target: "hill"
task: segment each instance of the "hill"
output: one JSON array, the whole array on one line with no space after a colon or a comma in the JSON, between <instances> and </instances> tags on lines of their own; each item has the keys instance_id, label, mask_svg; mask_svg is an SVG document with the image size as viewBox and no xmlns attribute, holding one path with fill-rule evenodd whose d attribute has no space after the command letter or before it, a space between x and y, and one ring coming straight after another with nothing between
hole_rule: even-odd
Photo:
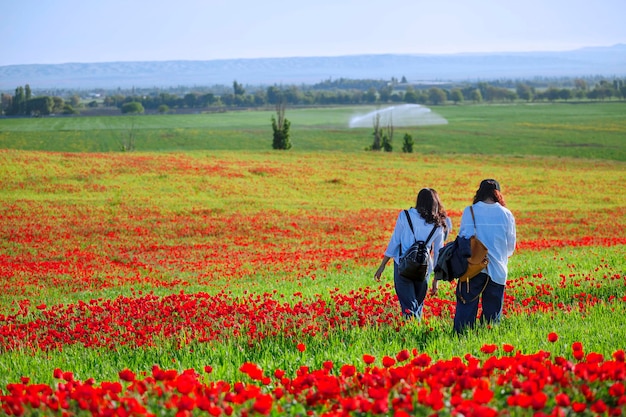
<instances>
[{"instance_id":1,"label":"hill","mask_svg":"<svg viewBox=\"0 0 626 417\"><path fill-rule=\"evenodd\" d=\"M79 63L0 66L0 90L11 92L18 86L28 84L35 88L83 89L106 88L152 87L229 85L235 80L247 85L310 84L329 79L344 78L390 79L405 76L409 81L432 80L452 81L547 77L622 76L626 75L626 44L620 44L608 47L595 47L559 52L489 53L424 55L404 55L392 54L327 57L306 57L239 59L201 61L113 62L101 63Z\"/></svg>"}]
</instances>

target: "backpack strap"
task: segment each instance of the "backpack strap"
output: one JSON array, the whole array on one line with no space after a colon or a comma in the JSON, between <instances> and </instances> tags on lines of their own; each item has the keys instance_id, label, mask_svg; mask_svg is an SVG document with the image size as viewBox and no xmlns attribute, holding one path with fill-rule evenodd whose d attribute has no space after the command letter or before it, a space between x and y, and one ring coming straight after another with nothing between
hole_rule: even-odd
<instances>
[{"instance_id":1,"label":"backpack strap","mask_svg":"<svg viewBox=\"0 0 626 417\"><path fill-rule=\"evenodd\" d=\"M417 241L410 216L408 212L408 210L404 210L404 212L407 218L409 225L414 236L414 240ZM427 246L434 233L438 226L436 223L427 238L425 242L426 247Z\"/></svg>"},{"instance_id":2,"label":"backpack strap","mask_svg":"<svg viewBox=\"0 0 626 417\"><path fill-rule=\"evenodd\" d=\"M435 224L432 229L425 242L425 246L427 246L434 233L438 226L439 225Z\"/></svg>"},{"instance_id":3,"label":"backpack strap","mask_svg":"<svg viewBox=\"0 0 626 417\"><path fill-rule=\"evenodd\" d=\"M474 236L477 236L477 230L476 226L475 217L473 209L473 206L474 205L470 206L470 210L472 217L474 228Z\"/></svg>"},{"instance_id":4,"label":"backpack strap","mask_svg":"<svg viewBox=\"0 0 626 417\"><path fill-rule=\"evenodd\" d=\"M415 238L415 233L410 216L408 210L403 210L405 214L408 221L408 223L413 234L415 242L416 240L417 242L416 236Z\"/></svg>"}]
</instances>

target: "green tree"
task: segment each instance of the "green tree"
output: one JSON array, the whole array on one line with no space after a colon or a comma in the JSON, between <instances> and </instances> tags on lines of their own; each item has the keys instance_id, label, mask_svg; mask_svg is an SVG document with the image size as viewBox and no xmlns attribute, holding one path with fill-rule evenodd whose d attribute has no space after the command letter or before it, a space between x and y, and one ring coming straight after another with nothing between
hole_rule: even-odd
<instances>
[{"instance_id":1,"label":"green tree","mask_svg":"<svg viewBox=\"0 0 626 417\"><path fill-rule=\"evenodd\" d=\"M54 106L54 102L51 96L40 96L38 97L32 98L25 103L26 109L25 113L34 116L40 116L49 115L52 111Z\"/></svg>"},{"instance_id":2,"label":"green tree","mask_svg":"<svg viewBox=\"0 0 626 417\"><path fill-rule=\"evenodd\" d=\"M272 115L271 119L273 132L273 149L278 150L289 150L292 146L290 140L290 129L291 123L285 116L286 101L282 100L276 104L276 116Z\"/></svg>"},{"instance_id":3,"label":"green tree","mask_svg":"<svg viewBox=\"0 0 626 417\"><path fill-rule=\"evenodd\" d=\"M383 137L384 133L382 128L380 125L380 121L381 117L380 113L376 113L373 119L373 129L374 129L372 134L374 138L372 144L369 149L373 151L380 151L383 146Z\"/></svg>"},{"instance_id":4,"label":"green tree","mask_svg":"<svg viewBox=\"0 0 626 417\"><path fill-rule=\"evenodd\" d=\"M61 97L55 96L53 98L52 96L53 104L52 113L62 113L64 109L65 105L64 101Z\"/></svg>"},{"instance_id":5,"label":"green tree","mask_svg":"<svg viewBox=\"0 0 626 417\"><path fill-rule=\"evenodd\" d=\"M390 101L392 93L393 93L393 87L390 85L385 85L387 86L380 87L378 91L379 99L381 103L386 103Z\"/></svg>"},{"instance_id":6,"label":"green tree","mask_svg":"<svg viewBox=\"0 0 626 417\"><path fill-rule=\"evenodd\" d=\"M558 88L551 86L544 93L545 98L546 98L551 102L556 100L559 99L559 94L560 90Z\"/></svg>"},{"instance_id":7,"label":"green tree","mask_svg":"<svg viewBox=\"0 0 626 417\"><path fill-rule=\"evenodd\" d=\"M393 148L392 144L394 132L394 128L392 118L390 117L389 121L386 128L386 132L383 134L382 141L383 150L386 152L392 152Z\"/></svg>"},{"instance_id":8,"label":"green tree","mask_svg":"<svg viewBox=\"0 0 626 417\"><path fill-rule=\"evenodd\" d=\"M470 93L470 98L474 103L478 103L482 102L483 98L480 89L477 88L477 89L472 90Z\"/></svg>"},{"instance_id":9,"label":"green tree","mask_svg":"<svg viewBox=\"0 0 626 417\"><path fill-rule=\"evenodd\" d=\"M269 104L276 105L282 100L282 93L280 89L276 86L271 86L267 88L267 101Z\"/></svg>"},{"instance_id":10,"label":"green tree","mask_svg":"<svg viewBox=\"0 0 626 417\"><path fill-rule=\"evenodd\" d=\"M381 125L381 117L380 113L376 113L373 119L373 127L374 129L372 134L374 138L372 144L367 150L378 151L383 150L386 152L392 152L393 148L392 144L394 132L394 128L392 119L390 118L385 129Z\"/></svg>"},{"instance_id":11,"label":"green tree","mask_svg":"<svg viewBox=\"0 0 626 417\"><path fill-rule=\"evenodd\" d=\"M267 95L265 91L261 90L257 90L254 94L254 104L257 106L262 106L266 104L267 102Z\"/></svg>"},{"instance_id":12,"label":"green tree","mask_svg":"<svg viewBox=\"0 0 626 417\"><path fill-rule=\"evenodd\" d=\"M5 113L10 110L12 106L13 96L7 93L2 93L1 95L0 114Z\"/></svg>"},{"instance_id":13,"label":"green tree","mask_svg":"<svg viewBox=\"0 0 626 417\"><path fill-rule=\"evenodd\" d=\"M562 88L559 92L559 98L566 101L572 98L572 91L568 88Z\"/></svg>"},{"instance_id":14,"label":"green tree","mask_svg":"<svg viewBox=\"0 0 626 417\"><path fill-rule=\"evenodd\" d=\"M516 91L517 95L519 98L528 102L532 100L534 96L534 92L532 87L531 87L527 84L522 83L518 83L516 87Z\"/></svg>"},{"instance_id":15,"label":"green tree","mask_svg":"<svg viewBox=\"0 0 626 417\"><path fill-rule=\"evenodd\" d=\"M370 87L367 91L364 96L366 103L371 104L376 102L377 98L377 93L375 88L374 87Z\"/></svg>"},{"instance_id":16,"label":"green tree","mask_svg":"<svg viewBox=\"0 0 626 417\"><path fill-rule=\"evenodd\" d=\"M402 151L405 153L411 153L413 152L414 140L410 134L406 133L403 138L403 144Z\"/></svg>"},{"instance_id":17,"label":"green tree","mask_svg":"<svg viewBox=\"0 0 626 417\"><path fill-rule=\"evenodd\" d=\"M445 91L441 89L436 87L433 87L428 90L428 99L431 104L436 105L444 104L446 100L446 95Z\"/></svg>"},{"instance_id":18,"label":"green tree","mask_svg":"<svg viewBox=\"0 0 626 417\"><path fill-rule=\"evenodd\" d=\"M67 103L63 106L61 113L65 115L71 115L78 114L78 112L71 104Z\"/></svg>"},{"instance_id":19,"label":"green tree","mask_svg":"<svg viewBox=\"0 0 626 417\"><path fill-rule=\"evenodd\" d=\"M124 103L121 108L121 112L124 114L140 114L144 113L144 108L141 103L134 101L130 101L132 102Z\"/></svg>"},{"instance_id":20,"label":"green tree","mask_svg":"<svg viewBox=\"0 0 626 417\"><path fill-rule=\"evenodd\" d=\"M26 111L26 102L24 88L20 86L16 88L15 93L13 97L12 104L11 108L8 113L10 115L24 115Z\"/></svg>"},{"instance_id":21,"label":"green tree","mask_svg":"<svg viewBox=\"0 0 626 417\"><path fill-rule=\"evenodd\" d=\"M584 79L578 78L577 77L574 81L574 83L575 89L583 91L587 91L588 89L587 83Z\"/></svg>"},{"instance_id":22,"label":"green tree","mask_svg":"<svg viewBox=\"0 0 626 417\"><path fill-rule=\"evenodd\" d=\"M198 94L194 93L187 93L183 98L184 103L186 107L191 108L192 108L196 107L198 100Z\"/></svg>"},{"instance_id":23,"label":"green tree","mask_svg":"<svg viewBox=\"0 0 626 417\"><path fill-rule=\"evenodd\" d=\"M204 107L216 105L220 103L219 97L217 97L212 93L205 93L207 94L203 94L198 97L197 102L199 107ZM172 108L172 104L167 103L162 104L166 104Z\"/></svg>"},{"instance_id":24,"label":"green tree","mask_svg":"<svg viewBox=\"0 0 626 417\"><path fill-rule=\"evenodd\" d=\"M418 102L418 95L412 86L408 86L406 91L404 95L404 102L414 104Z\"/></svg>"},{"instance_id":25,"label":"green tree","mask_svg":"<svg viewBox=\"0 0 626 417\"><path fill-rule=\"evenodd\" d=\"M136 150L135 149L136 134L135 123L135 117L136 113L130 113L129 111L130 117L130 126L125 136L122 136L120 143L120 150L124 152L128 152ZM125 106L131 103L127 103L123 106Z\"/></svg>"},{"instance_id":26,"label":"green tree","mask_svg":"<svg viewBox=\"0 0 626 417\"><path fill-rule=\"evenodd\" d=\"M244 89L242 84L239 84L236 80L234 81L233 82L233 92L235 96L240 96L245 94L245 89Z\"/></svg>"},{"instance_id":27,"label":"green tree","mask_svg":"<svg viewBox=\"0 0 626 417\"><path fill-rule=\"evenodd\" d=\"M158 107L158 111L161 115L162 114L168 113L170 109L168 105L164 104L162 104Z\"/></svg>"},{"instance_id":28,"label":"green tree","mask_svg":"<svg viewBox=\"0 0 626 417\"><path fill-rule=\"evenodd\" d=\"M80 104L81 99L80 98L78 95L75 94L70 97L70 104L74 107L78 107Z\"/></svg>"},{"instance_id":29,"label":"green tree","mask_svg":"<svg viewBox=\"0 0 626 417\"><path fill-rule=\"evenodd\" d=\"M450 95L450 99L456 104L463 101L464 98L461 89L457 88L455 88L451 90Z\"/></svg>"}]
</instances>

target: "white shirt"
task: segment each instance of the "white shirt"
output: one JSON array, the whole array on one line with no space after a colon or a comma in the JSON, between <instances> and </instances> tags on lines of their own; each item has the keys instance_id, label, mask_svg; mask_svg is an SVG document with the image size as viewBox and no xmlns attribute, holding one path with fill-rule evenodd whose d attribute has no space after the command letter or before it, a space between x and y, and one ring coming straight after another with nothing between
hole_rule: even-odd
<instances>
[{"instance_id":1,"label":"white shirt","mask_svg":"<svg viewBox=\"0 0 626 417\"><path fill-rule=\"evenodd\" d=\"M399 265L399 259L401 255L400 248L403 254L416 240L426 241L434 225L426 222L417 211L414 207L408 210L413 225L414 235L403 211L400 211L395 225L395 227L384 255L393 258L395 263ZM439 251L443 246L444 238L444 233L443 228L439 226L429 241L428 245L432 250L432 254L429 260L429 265L427 275L428 278L434 267L434 259L437 259Z\"/></svg>"},{"instance_id":2,"label":"white shirt","mask_svg":"<svg viewBox=\"0 0 626 417\"><path fill-rule=\"evenodd\" d=\"M506 284L508 272L508 259L514 252L516 241L516 231L515 220L511 211L497 203L490 204L482 202L477 202L473 207L476 223L476 234L479 240L487 247L488 251L489 264L484 272L488 274L494 282L502 285ZM469 206L464 209L459 230L459 235L468 238L474 235L474 224Z\"/></svg>"}]
</instances>

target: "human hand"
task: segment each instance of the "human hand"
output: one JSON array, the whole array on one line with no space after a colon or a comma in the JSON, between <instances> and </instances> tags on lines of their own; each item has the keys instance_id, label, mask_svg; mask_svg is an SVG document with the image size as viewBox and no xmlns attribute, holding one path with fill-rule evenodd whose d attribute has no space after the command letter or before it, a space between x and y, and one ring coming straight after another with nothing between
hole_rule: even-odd
<instances>
[{"instance_id":1,"label":"human hand","mask_svg":"<svg viewBox=\"0 0 626 417\"><path fill-rule=\"evenodd\" d=\"M430 293L431 296L435 296L437 294L438 290L438 280L434 278L431 286Z\"/></svg>"},{"instance_id":2,"label":"human hand","mask_svg":"<svg viewBox=\"0 0 626 417\"><path fill-rule=\"evenodd\" d=\"M381 279L382 274L385 268L384 264L383 266L382 264L377 270L374 275L374 279L377 281L380 281Z\"/></svg>"}]
</instances>

